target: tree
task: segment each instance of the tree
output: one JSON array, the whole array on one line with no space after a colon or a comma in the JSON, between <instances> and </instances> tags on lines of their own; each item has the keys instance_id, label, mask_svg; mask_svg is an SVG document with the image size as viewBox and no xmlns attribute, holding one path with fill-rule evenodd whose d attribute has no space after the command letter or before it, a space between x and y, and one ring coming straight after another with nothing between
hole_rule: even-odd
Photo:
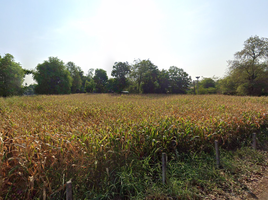
<instances>
[{"instance_id":1,"label":"tree","mask_svg":"<svg viewBox=\"0 0 268 200\"><path fill-rule=\"evenodd\" d=\"M35 91L36 84L32 84L28 86L26 85L24 88L24 93L22 94L27 95L34 95L35 94L34 90Z\"/></svg>"},{"instance_id":2,"label":"tree","mask_svg":"<svg viewBox=\"0 0 268 200\"><path fill-rule=\"evenodd\" d=\"M93 78L93 79L96 84L96 92L98 93L102 93L106 91L106 86L108 79L108 77L106 71L102 69L97 69L95 70L95 74Z\"/></svg>"},{"instance_id":3,"label":"tree","mask_svg":"<svg viewBox=\"0 0 268 200\"><path fill-rule=\"evenodd\" d=\"M69 71L72 78L72 84L71 91L72 93L76 93L81 92L81 91L82 84L83 72L79 66L77 66L72 62L68 62L66 65L68 71Z\"/></svg>"},{"instance_id":4,"label":"tree","mask_svg":"<svg viewBox=\"0 0 268 200\"><path fill-rule=\"evenodd\" d=\"M158 88L159 88L158 78L159 74L159 70L157 66L150 62L148 62L148 68L145 74L144 73L142 88L143 93L156 93L157 89Z\"/></svg>"},{"instance_id":5,"label":"tree","mask_svg":"<svg viewBox=\"0 0 268 200\"><path fill-rule=\"evenodd\" d=\"M23 69L25 75L33 74L33 70Z\"/></svg>"},{"instance_id":6,"label":"tree","mask_svg":"<svg viewBox=\"0 0 268 200\"><path fill-rule=\"evenodd\" d=\"M204 88L211 88L209 87L215 88L216 84L216 82L211 78L203 78L199 83L200 86Z\"/></svg>"},{"instance_id":7,"label":"tree","mask_svg":"<svg viewBox=\"0 0 268 200\"><path fill-rule=\"evenodd\" d=\"M199 94L213 94L217 93L216 85L216 81L211 78L204 78L197 84L199 85L199 89L198 90Z\"/></svg>"},{"instance_id":8,"label":"tree","mask_svg":"<svg viewBox=\"0 0 268 200\"><path fill-rule=\"evenodd\" d=\"M120 89L120 86L118 82L118 79L114 78L110 78L108 81L106 86L107 92L111 93L115 92L119 92L118 93L122 91L122 89Z\"/></svg>"},{"instance_id":9,"label":"tree","mask_svg":"<svg viewBox=\"0 0 268 200\"><path fill-rule=\"evenodd\" d=\"M112 76L115 77L115 80L111 81L113 82L113 85L114 91L119 92L120 92L127 87L129 83L128 82L127 77L130 72L130 64L129 66L128 62L115 62L113 68L113 69L111 73Z\"/></svg>"},{"instance_id":10,"label":"tree","mask_svg":"<svg viewBox=\"0 0 268 200\"><path fill-rule=\"evenodd\" d=\"M237 90L236 88L238 94L253 95L261 95L263 90L267 87L267 79L268 79L266 71L267 71L268 47L268 38L261 38L257 36L253 36L255 37L251 37L244 42L244 48L240 51L235 54L235 59L231 61L228 61L229 67L229 76L233 79L236 84Z\"/></svg>"},{"instance_id":11,"label":"tree","mask_svg":"<svg viewBox=\"0 0 268 200\"><path fill-rule=\"evenodd\" d=\"M149 60L135 60L135 63L132 68L131 76L133 79L137 84L137 91L140 93L155 93L157 88L158 86L159 88L158 80L157 80L159 73L158 67L156 66L148 59Z\"/></svg>"},{"instance_id":12,"label":"tree","mask_svg":"<svg viewBox=\"0 0 268 200\"><path fill-rule=\"evenodd\" d=\"M56 57L49 57L48 61L44 61L42 64L38 64L36 68L36 72L34 74L34 78L37 82L38 83L35 89L37 94L67 94L71 92L72 80L70 73L66 68L66 67L63 62Z\"/></svg>"},{"instance_id":13,"label":"tree","mask_svg":"<svg viewBox=\"0 0 268 200\"><path fill-rule=\"evenodd\" d=\"M4 54L6 55L2 58L0 55L0 96L6 97L7 96L14 95L18 95L23 93L22 85L24 76L24 71L20 65L21 64L14 62L14 57L10 54Z\"/></svg>"},{"instance_id":14,"label":"tree","mask_svg":"<svg viewBox=\"0 0 268 200\"><path fill-rule=\"evenodd\" d=\"M95 90L96 86L96 84L93 79L88 80L90 81L86 80L85 84L85 88L86 92L91 93Z\"/></svg>"},{"instance_id":15,"label":"tree","mask_svg":"<svg viewBox=\"0 0 268 200\"><path fill-rule=\"evenodd\" d=\"M82 70L80 71L79 72L81 78L82 84L81 89L80 87L80 92L89 92L86 89L86 81L87 83L87 88L89 85L88 86L89 82L92 86L94 85L91 84L93 80L94 83L93 76L94 69L90 68L88 71L87 75L84 75L84 72ZM93 89L94 91L95 87L95 85ZM91 89L90 90L91 92Z\"/></svg>"},{"instance_id":16,"label":"tree","mask_svg":"<svg viewBox=\"0 0 268 200\"><path fill-rule=\"evenodd\" d=\"M167 70L162 69L159 73L158 76L158 86L156 90L156 93L166 93L170 91L168 91L170 83L169 79L169 75Z\"/></svg>"},{"instance_id":17,"label":"tree","mask_svg":"<svg viewBox=\"0 0 268 200\"><path fill-rule=\"evenodd\" d=\"M237 88L236 84L233 79L233 78L229 76L225 76L225 77L219 80L218 83L218 88L217 88L219 93L229 95L235 95L236 93L236 88Z\"/></svg>"},{"instance_id":18,"label":"tree","mask_svg":"<svg viewBox=\"0 0 268 200\"><path fill-rule=\"evenodd\" d=\"M168 71L169 75L169 82L170 84L169 91L172 93L186 94L187 90L189 87L191 83L191 78L183 69L173 66L171 66Z\"/></svg>"},{"instance_id":19,"label":"tree","mask_svg":"<svg viewBox=\"0 0 268 200\"><path fill-rule=\"evenodd\" d=\"M142 93L142 90L141 85L143 81L144 77L144 75L146 72L148 67L147 66L147 65L146 60L141 61L140 59L134 61L135 63L132 67L132 71L131 75L133 82L135 82L137 84L136 88L137 86L137 91L140 93ZM149 61L149 60L147 61L148 63Z\"/></svg>"},{"instance_id":20,"label":"tree","mask_svg":"<svg viewBox=\"0 0 268 200\"><path fill-rule=\"evenodd\" d=\"M93 77L94 69L92 68L91 67L88 71L87 76L86 74L87 80L93 79Z\"/></svg>"}]
</instances>

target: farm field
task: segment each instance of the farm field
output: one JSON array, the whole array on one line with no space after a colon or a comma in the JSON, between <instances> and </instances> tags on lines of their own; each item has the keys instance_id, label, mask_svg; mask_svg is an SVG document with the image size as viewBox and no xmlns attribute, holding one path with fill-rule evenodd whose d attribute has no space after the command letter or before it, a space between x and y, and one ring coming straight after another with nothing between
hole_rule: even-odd
<instances>
[{"instance_id":1,"label":"farm field","mask_svg":"<svg viewBox=\"0 0 268 200\"><path fill-rule=\"evenodd\" d=\"M136 185L130 185L134 182L129 175L135 170L145 179L159 176L159 172L150 169L159 167L162 152L166 152L170 161L174 158L176 152L181 155L196 152L212 152L214 140L218 139L223 149L233 149L247 143L253 132L259 133L268 127L268 97L242 97L215 95L208 96L178 95L126 95L104 94L75 94L68 95L28 96L20 97L0 98L0 128L1 188L0 196L4 199L24 199L43 198L44 194L50 198L58 198L64 191L64 185L68 180L72 179L75 194L80 198L110 199L111 195L122 196L126 199L138 194L141 189ZM147 184L158 184L157 179ZM173 140L176 144L175 150L172 145ZM135 175L134 174L132 178L141 179ZM107 194L107 196L98 196L98 194Z\"/></svg>"}]
</instances>

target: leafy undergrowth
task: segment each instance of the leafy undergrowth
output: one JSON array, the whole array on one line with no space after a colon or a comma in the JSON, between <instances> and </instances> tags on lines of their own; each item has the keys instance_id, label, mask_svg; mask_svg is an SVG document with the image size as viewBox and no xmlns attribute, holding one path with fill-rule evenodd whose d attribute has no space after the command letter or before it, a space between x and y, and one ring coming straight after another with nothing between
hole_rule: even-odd
<instances>
[{"instance_id":1,"label":"leafy undergrowth","mask_svg":"<svg viewBox=\"0 0 268 200\"><path fill-rule=\"evenodd\" d=\"M253 162L245 165L252 167L247 171L252 172L260 166L265 165L265 161L254 164L256 157L249 159L241 159L232 151L242 146L248 146L251 140L252 132L257 132L260 142L267 136L263 131L268 126L268 98L218 96L140 95L109 95L105 94L93 95L80 94L78 95L60 95L25 97L13 97L0 100L0 147L1 169L0 196L4 199L30 199L47 197L53 199L60 199L64 197L65 185L68 180L72 179L74 196L78 199L124 199L177 197L179 199L197 199L213 193L220 195L226 191L235 194L240 194L238 188L240 181L239 177L248 176L246 171L231 171L241 162ZM169 177L167 186L161 185L161 152L167 153L169 160ZM213 144L215 139L219 140L223 152L222 169L215 169ZM250 156L250 150L242 150L247 152L244 156Z\"/></svg>"}]
</instances>

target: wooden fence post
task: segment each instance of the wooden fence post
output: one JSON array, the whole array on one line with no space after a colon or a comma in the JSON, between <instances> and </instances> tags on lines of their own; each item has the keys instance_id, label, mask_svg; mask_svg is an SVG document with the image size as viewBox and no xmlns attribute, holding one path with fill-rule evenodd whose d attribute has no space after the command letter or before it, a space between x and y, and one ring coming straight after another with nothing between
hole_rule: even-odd
<instances>
[{"instance_id":1,"label":"wooden fence post","mask_svg":"<svg viewBox=\"0 0 268 200\"><path fill-rule=\"evenodd\" d=\"M66 200L73 200L72 193L72 184L71 180L69 180L66 185Z\"/></svg>"},{"instance_id":2,"label":"wooden fence post","mask_svg":"<svg viewBox=\"0 0 268 200\"><path fill-rule=\"evenodd\" d=\"M166 182L166 164L167 160L166 153L162 153L162 181L164 185Z\"/></svg>"},{"instance_id":3,"label":"wooden fence post","mask_svg":"<svg viewBox=\"0 0 268 200\"><path fill-rule=\"evenodd\" d=\"M253 141L252 145L254 150L256 150L257 149L256 144L256 133L253 133Z\"/></svg>"},{"instance_id":4,"label":"wooden fence post","mask_svg":"<svg viewBox=\"0 0 268 200\"><path fill-rule=\"evenodd\" d=\"M215 144L216 158L216 165L218 169L220 166L220 158L219 149L218 140L215 140Z\"/></svg>"},{"instance_id":5,"label":"wooden fence post","mask_svg":"<svg viewBox=\"0 0 268 200\"><path fill-rule=\"evenodd\" d=\"M43 188L43 200L46 200L46 189L44 185Z\"/></svg>"}]
</instances>

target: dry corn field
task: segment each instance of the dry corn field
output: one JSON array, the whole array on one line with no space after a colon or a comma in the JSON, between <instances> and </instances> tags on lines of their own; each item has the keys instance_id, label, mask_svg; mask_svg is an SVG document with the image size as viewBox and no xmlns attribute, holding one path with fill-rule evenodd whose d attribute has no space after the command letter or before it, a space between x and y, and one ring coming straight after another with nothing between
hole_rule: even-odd
<instances>
[{"instance_id":1,"label":"dry corn field","mask_svg":"<svg viewBox=\"0 0 268 200\"><path fill-rule=\"evenodd\" d=\"M168 153L173 151L170 144L172 140L176 140L176 148L178 152L199 151L208 151L216 138L225 148L232 147L253 133L268 126L268 97L236 97L216 95L209 96L149 95L78 94L74 95L43 96L0 98L0 163L0 188L0 197L5 198L30 199L36 197L40 198L44 196L50 197L64 189L64 184L71 179L78 184L74 190L78 191L83 187L98 189L102 187L105 180L117 175L113 172L136 159L141 159L154 154L156 159L163 151Z\"/></svg>"}]
</instances>

